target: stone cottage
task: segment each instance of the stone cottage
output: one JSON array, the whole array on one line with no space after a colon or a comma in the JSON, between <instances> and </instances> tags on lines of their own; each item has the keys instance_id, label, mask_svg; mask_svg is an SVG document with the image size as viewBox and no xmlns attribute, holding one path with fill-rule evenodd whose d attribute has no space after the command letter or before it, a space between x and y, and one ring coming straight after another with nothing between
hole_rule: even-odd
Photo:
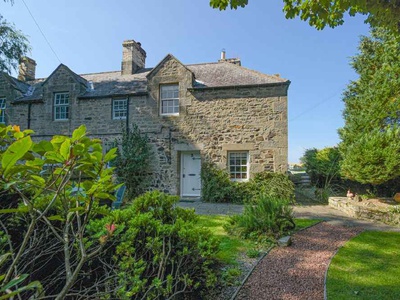
<instances>
[{"instance_id":1,"label":"stone cottage","mask_svg":"<svg viewBox=\"0 0 400 300\"><path fill-rule=\"evenodd\" d=\"M145 68L146 53L139 42L128 40L123 43L123 56L120 71L78 75L61 63L47 78L35 79L35 61L27 57L21 60L18 80L6 74L0 74L0 123L17 124L24 129L30 128L35 131L34 139L47 139L56 134L70 135L74 129L82 124L86 125L90 136L100 138L106 143L121 135L124 126L134 123L149 137L156 158L153 162L154 178L153 187L168 193L186 197L199 196L201 191L200 171L202 161L208 160L228 171L232 180L245 182L256 173L267 170L285 172L287 168L288 134L287 109L287 92L290 82L277 75L267 75L242 67L239 59L227 59L223 51L218 62L185 65L169 53L155 68Z\"/></svg>"}]
</instances>

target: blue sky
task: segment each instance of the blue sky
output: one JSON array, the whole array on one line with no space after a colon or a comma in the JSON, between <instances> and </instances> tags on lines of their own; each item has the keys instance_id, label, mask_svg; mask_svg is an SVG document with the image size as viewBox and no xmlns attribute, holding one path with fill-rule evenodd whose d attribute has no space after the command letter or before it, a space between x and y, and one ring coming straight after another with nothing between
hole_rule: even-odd
<instances>
[{"instance_id":1,"label":"blue sky","mask_svg":"<svg viewBox=\"0 0 400 300\"><path fill-rule=\"evenodd\" d=\"M243 66L268 74L278 74L292 81L289 91L289 162L297 162L307 148L319 148L336 145L339 141L337 131L343 124L341 95L349 81L355 79L356 75L349 65L350 57L356 55L359 36L368 34L368 25L364 24L364 17L346 18L344 26L318 31L299 19L286 20L282 11L283 3L279 1L250 0L250 4L244 9L220 11L209 8L209 0L116 0L24 0L56 54L50 48L24 4L23 0L15 0L15 5L0 1L0 10L4 17L28 36L32 47L31 56L37 63L36 77L46 77L62 62L79 74L119 70L122 56L122 41L129 39L140 41L147 54L146 67L153 67L170 52L185 64L217 61L223 48L227 51L227 57L240 57Z\"/></svg>"}]
</instances>

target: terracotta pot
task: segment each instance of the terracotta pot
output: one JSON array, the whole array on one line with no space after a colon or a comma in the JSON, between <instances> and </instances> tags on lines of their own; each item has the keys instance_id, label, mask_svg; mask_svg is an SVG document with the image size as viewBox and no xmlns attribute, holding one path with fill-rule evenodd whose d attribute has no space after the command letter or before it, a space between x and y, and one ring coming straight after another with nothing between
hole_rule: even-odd
<instances>
[{"instance_id":1,"label":"terracotta pot","mask_svg":"<svg viewBox=\"0 0 400 300\"><path fill-rule=\"evenodd\" d=\"M399 203L400 203L400 193L396 193L394 197L394 200Z\"/></svg>"}]
</instances>

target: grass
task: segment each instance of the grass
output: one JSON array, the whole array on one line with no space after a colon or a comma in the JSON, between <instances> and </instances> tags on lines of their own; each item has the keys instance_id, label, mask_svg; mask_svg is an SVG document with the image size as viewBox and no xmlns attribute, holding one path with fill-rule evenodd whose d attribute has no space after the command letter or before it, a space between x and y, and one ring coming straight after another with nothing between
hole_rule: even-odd
<instances>
[{"instance_id":1,"label":"grass","mask_svg":"<svg viewBox=\"0 0 400 300\"><path fill-rule=\"evenodd\" d=\"M400 261L399 257L400 233L392 232L364 232L344 245L338 252L332 260L328 273L327 282L327 295L329 300L352 299L374 300L377 299L383 300L388 299L399 299L400 291Z\"/></svg>"},{"instance_id":2,"label":"grass","mask_svg":"<svg viewBox=\"0 0 400 300\"><path fill-rule=\"evenodd\" d=\"M233 265L237 264L236 259L241 252L245 252L249 249L254 248L254 242L243 240L238 237L228 235L224 229L223 226L228 223L229 216L213 215L199 215L199 226L205 227L212 231L215 236L219 239L220 243L220 250L217 257L222 263Z\"/></svg>"},{"instance_id":3,"label":"grass","mask_svg":"<svg viewBox=\"0 0 400 300\"><path fill-rule=\"evenodd\" d=\"M228 223L229 216L215 215L199 215L199 226L208 228L220 241L220 250L217 257L223 264L236 265L237 263L237 258L240 253L246 253L248 256L255 257L255 252L265 251L271 245L262 245L254 241L242 239L236 236L230 235L224 230L223 226ZM296 227L296 231L313 225L321 221L320 220L304 219L295 219Z\"/></svg>"}]
</instances>

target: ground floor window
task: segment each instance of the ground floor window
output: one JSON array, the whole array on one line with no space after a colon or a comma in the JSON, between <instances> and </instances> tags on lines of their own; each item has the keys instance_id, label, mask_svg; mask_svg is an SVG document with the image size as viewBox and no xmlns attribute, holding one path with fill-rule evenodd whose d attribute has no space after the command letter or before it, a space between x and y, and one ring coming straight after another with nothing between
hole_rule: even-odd
<instances>
[{"instance_id":1,"label":"ground floor window","mask_svg":"<svg viewBox=\"0 0 400 300\"><path fill-rule=\"evenodd\" d=\"M249 178L249 155L248 151L233 152L232 150L232 152L228 152L228 165L230 177L231 180L236 181L247 181Z\"/></svg>"}]
</instances>

